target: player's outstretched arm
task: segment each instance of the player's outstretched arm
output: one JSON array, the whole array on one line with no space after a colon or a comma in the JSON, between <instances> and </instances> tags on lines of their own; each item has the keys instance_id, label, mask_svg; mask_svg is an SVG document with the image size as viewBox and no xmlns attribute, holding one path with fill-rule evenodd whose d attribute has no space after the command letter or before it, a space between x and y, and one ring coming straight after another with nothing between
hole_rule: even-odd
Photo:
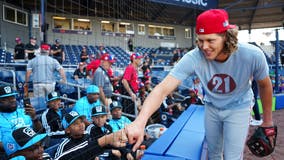
<instances>
[{"instance_id":1,"label":"player's outstretched arm","mask_svg":"<svg viewBox=\"0 0 284 160\"><path fill-rule=\"evenodd\" d=\"M132 150L134 151L139 148L139 147L143 140L145 126L147 122L150 117L160 106L165 97L173 91L182 82L170 75L169 75L159 84L158 84L148 96L144 102L143 106L140 108L142 108L137 118L130 125L126 126L126 133L130 144L135 144Z\"/></svg>"}]
</instances>

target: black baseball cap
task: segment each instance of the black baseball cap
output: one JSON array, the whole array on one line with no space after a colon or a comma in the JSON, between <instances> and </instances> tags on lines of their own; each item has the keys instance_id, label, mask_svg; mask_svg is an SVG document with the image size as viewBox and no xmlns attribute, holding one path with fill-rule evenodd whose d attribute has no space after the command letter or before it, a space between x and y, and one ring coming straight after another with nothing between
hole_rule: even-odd
<instances>
[{"instance_id":1,"label":"black baseball cap","mask_svg":"<svg viewBox=\"0 0 284 160\"><path fill-rule=\"evenodd\" d=\"M107 114L105 106L101 105L99 106L93 107L92 110L92 116L104 115L108 115Z\"/></svg>"},{"instance_id":2,"label":"black baseball cap","mask_svg":"<svg viewBox=\"0 0 284 160\"><path fill-rule=\"evenodd\" d=\"M35 36L31 36L30 39L32 39L36 40L37 38Z\"/></svg>"},{"instance_id":3,"label":"black baseball cap","mask_svg":"<svg viewBox=\"0 0 284 160\"><path fill-rule=\"evenodd\" d=\"M118 108L122 109L122 106L120 102L118 101L113 101L110 105L110 109L111 111L116 108Z\"/></svg>"},{"instance_id":4,"label":"black baseball cap","mask_svg":"<svg viewBox=\"0 0 284 160\"><path fill-rule=\"evenodd\" d=\"M46 102L49 102L54 100L62 98L60 97L60 93L55 91L54 91L52 92L47 95Z\"/></svg>"},{"instance_id":5,"label":"black baseball cap","mask_svg":"<svg viewBox=\"0 0 284 160\"><path fill-rule=\"evenodd\" d=\"M37 134L32 128L28 127L20 127L22 128L15 129L10 136L9 134L3 138L3 144L5 151L8 155L12 154L19 150L23 150L27 148L28 148L44 139L47 135L48 134Z\"/></svg>"},{"instance_id":6,"label":"black baseball cap","mask_svg":"<svg viewBox=\"0 0 284 160\"><path fill-rule=\"evenodd\" d=\"M12 87L10 86L0 86L0 98L9 97L9 96L13 96L17 95L17 93L13 91Z\"/></svg>"},{"instance_id":7,"label":"black baseball cap","mask_svg":"<svg viewBox=\"0 0 284 160\"><path fill-rule=\"evenodd\" d=\"M79 115L76 111L72 111L68 113L67 113L63 119L62 123L64 128L66 129L67 128L79 118L85 118L85 116L83 115Z\"/></svg>"}]
</instances>

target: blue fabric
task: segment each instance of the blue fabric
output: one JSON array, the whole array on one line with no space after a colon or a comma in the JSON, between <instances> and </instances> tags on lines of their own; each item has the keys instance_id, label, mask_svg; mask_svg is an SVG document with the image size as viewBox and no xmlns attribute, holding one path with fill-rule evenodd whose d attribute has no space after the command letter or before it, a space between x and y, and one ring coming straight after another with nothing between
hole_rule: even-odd
<instances>
[{"instance_id":1,"label":"blue fabric","mask_svg":"<svg viewBox=\"0 0 284 160\"><path fill-rule=\"evenodd\" d=\"M25 160L27 159L23 156L17 156L11 159L9 160Z\"/></svg>"},{"instance_id":2,"label":"blue fabric","mask_svg":"<svg viewBox=\"0 0 284 160\"><path fill-rule=\"evenodd\" d=\"M21 127L28 126L32 127L33 124L31 119L30 116L25 114L25 112L23 108L18 108L17 110L11 113L0 113L0 141L2 141L3 136L9 134L14 130Z\"/></svg>"},{"instance_id":3,"label":"blue fabric","mask_svg":"<svg viewBox=\"0 0 284 160\"><path fill-rule=\"evenodd\" d=\"M92 108L98 106L102 105L101 104L99 100L98 100L95 102L91 104L88 101L87 97L85 96L78 100L73 108L73 111L75 111L80 115L85 115L87 120L90 122L92 122L91 113L92 115Z\"/></svg>"},{"instance_id":4,"label":"blue fabric","mask_svg":"<svg viewBox=\"0 0 284 160\"><path fill-rule=\"evenodd\" d=\"M95 93L99 93L99 88L95 85L89 85L86 90L87 94Z\"/></svg>"},{"instance_id":5,"label":"blue fabric","mask_svg":"<svg viewBox=\"0 0 284 160\"><path fill-rule=\"evenodd\" d=\"M115 132L119 130L124 128L125 126L126 125L131 123L131 122L127 117L123 116L122 115L120 119L111 119L109 122L109 124L112 128L114 133Z\"/></svg>"}]
</instances>

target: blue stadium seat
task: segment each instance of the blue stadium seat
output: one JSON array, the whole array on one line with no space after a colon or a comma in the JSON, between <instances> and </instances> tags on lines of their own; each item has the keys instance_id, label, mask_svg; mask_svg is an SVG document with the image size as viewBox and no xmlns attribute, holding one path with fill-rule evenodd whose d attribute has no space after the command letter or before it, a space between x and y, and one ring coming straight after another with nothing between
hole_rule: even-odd
<instances>
[{"instance_id":1,"label":"blue stadium seat","mask_svg":"<svg viewBox=\"0 0 284 160\"><path fill-rule=\"evenodd\" d=\"M35 108L37 115L40 115L45 109L46 111L46 102L45 97L31 97L30 100L33 107Z\"/></svg>"}]
</instances>

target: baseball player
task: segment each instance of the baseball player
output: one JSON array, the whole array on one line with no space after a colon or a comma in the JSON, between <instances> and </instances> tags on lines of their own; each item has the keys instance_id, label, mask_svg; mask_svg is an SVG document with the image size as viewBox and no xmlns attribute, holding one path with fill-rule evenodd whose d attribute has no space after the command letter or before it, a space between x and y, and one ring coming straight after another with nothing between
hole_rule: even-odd
<instances>
[{"instance_id":1,"label":"baseball player","mask_svg":"<svg viewBox=\"0 0 284 160\"><path fill-rule=\"evenodd\" d=\"M238 31L235 25L229 24L228 14L225 10L217 9L213 9L204 12L199 15L196 22L197 47L186 54L174 67L166 78L158 85L153 90L144 102L142 109L139 115L132 124L126 127L128 139L130 143L135 143L133 150L136 150L143 139L144 128L148 119L159 107L163 99L176 88L185 79L195 73L200 79L206 93L204 98L205 106L205 135L208 146L208 156L210 160L239 160L243 159L243 152L248 131L251 107L253 106L253 93L250 84L250 78L253 77L258 82L260 96L264 111L262 127L270 127L274 125L272 119L272 85L269 76L269 69L264 55L260 49L250 44L238 43L237 35ZM276 138L273 134L269 138Z\"/></svg>"}]
</instances>

